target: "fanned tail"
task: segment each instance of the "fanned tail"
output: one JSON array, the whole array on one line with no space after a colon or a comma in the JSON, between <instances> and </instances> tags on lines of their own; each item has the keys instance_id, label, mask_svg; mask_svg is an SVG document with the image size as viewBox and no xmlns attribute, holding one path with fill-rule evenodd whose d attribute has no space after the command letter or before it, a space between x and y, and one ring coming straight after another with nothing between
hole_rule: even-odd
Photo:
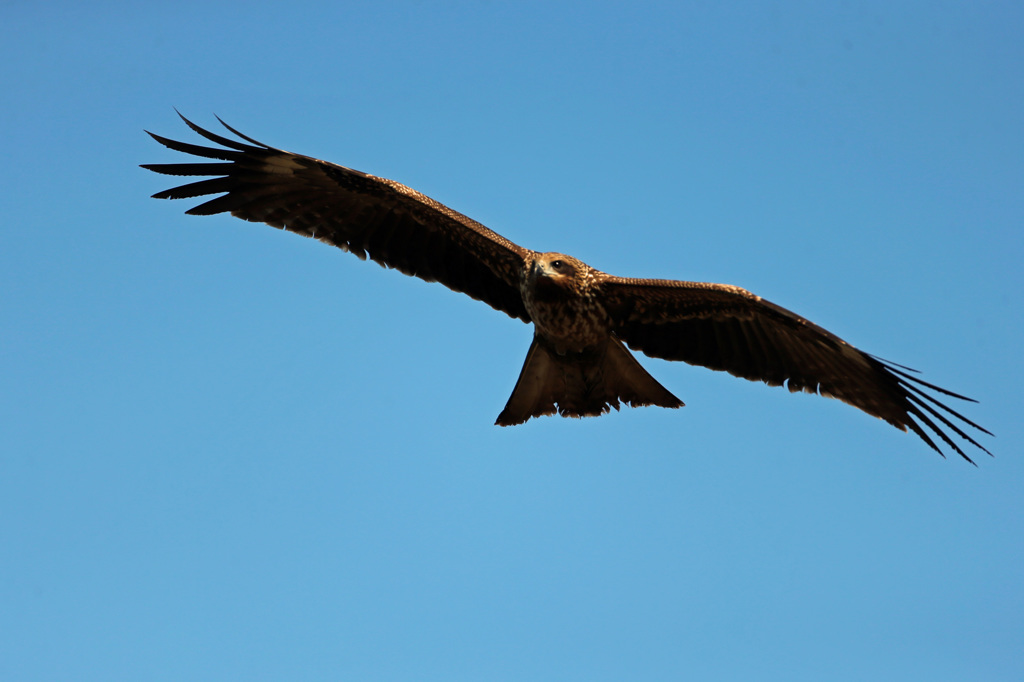
<instances>
[{"instance_id":1,"label":"fanned tail","mask_svg":"<svg viewBox=\"0 0 1024 682\"><path fill-rule=\"evenodd\" d=\"M502 426L521 424L532 417L559 414L566 417L598 416L625 403L633 407L653 405L669 408L679 408L685 404L657 382L639 363L617 338L610 336L602 346L579 353L568 352L560 355L543 340L535 335L516 386L495 424Z\"/></svg>"}]
</instances>

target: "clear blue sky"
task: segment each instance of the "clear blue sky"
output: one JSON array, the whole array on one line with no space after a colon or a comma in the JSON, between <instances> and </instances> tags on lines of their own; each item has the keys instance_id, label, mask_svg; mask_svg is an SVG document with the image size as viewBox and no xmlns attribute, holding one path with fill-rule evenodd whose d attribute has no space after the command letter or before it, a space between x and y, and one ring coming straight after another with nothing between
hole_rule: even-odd
<instances>
[{"instance_id":1,"label":"clear blue sky","mask_svg":"<svg viewBox=\"0 0 1024 682\"><path fill-rule=\"evenodd\" d=\"M1021 421L1024 261L1024 12L1019 2L669 3L49 3L5 2L0 12L2 245L0 256L0 678L7 680L1024 680L1024 458ZM316 242L231 218L183 216L190 203L149 200L169 182L137 165L181 160L142 132L193 140L172 107L212 128L215 113L257 139L405 182L532 249L566 251L609 273L735 283L804 315L867 351L922 370L926 379L980 399L965 412L997 434L975 468L834 400L796 395L683 364L644 360L655 377L688 404L683 410L636 409L588 420L542 419L509 430L491 426L513 387L530 340L530 328L465 297L366 263Z\"/></svg>"}]
</instances>

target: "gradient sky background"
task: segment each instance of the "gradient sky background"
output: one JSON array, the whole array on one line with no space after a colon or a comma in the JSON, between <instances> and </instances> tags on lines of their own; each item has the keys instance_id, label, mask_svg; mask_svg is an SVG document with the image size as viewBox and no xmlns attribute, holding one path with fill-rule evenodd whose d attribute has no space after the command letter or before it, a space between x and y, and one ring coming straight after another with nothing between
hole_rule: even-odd
<instances>
[{"instance_id":1,"label":"gradient sky background","mask_svg":"<svg viewBox=\"0 0 1024 682\"><path fill-rule=\"evenodd\" d=\"M3 242L0 246L0 672L2 680L672 680L1024 680L1024 464L1021 419L1024 257L1024 9L1018 2L668 3L186 3L3 3L0 13ZM847 406L672 362L644 362L688 406L681 410L637 409L588 420L540 419L510 430L491 426L513 387L530 340L530 328L461 295L381 269L318 243L230 217L185 217L191 204L148 199L174 182L137 166L185 159L156 145L142 129L195 142L172 108L212 128L215 113L258 140L405 182L532 249L566 251L609 273L735 283L808 317L865 350L924 371L925 379L980 399L964 412L997 434L974 468Z\"/></svg>"}]
</instances>

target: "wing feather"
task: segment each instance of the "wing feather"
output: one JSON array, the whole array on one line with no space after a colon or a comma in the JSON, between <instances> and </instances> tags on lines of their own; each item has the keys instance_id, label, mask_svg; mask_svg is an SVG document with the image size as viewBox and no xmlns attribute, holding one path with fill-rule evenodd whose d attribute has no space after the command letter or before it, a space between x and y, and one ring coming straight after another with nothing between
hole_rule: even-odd
<instances>
[{"instance_id":1,"label":"wing feather","mask_svg":"<svg viewBox=\"0 0 1024 682\"><path fill-rule=\"evenodd\" d=\"M682 361L777 386L785 384L791 392L802 391L837 398L905 431L909 429L942 455L929 431L969 462L973 462L947 431L987 453L954 419L986 434L990 433L923 390L928 389L960 400L970 399L911 376L911 370L864 353L833 334L790 311L736 286L663 280L643 280L606 276L600 285L600 292L614 321L614 331L631 348L656 358Z\"/></svg>"},{"instance_id":2,"label":"wing feather","mask_svg":"<svg viewBox=\"0 0 1024 682\"><path fill-rule=\"evenodd\" d=\"M312 237L406 274L441 283L523 321L530 321L519 291L519 275L530 252L467 217L397 182L265 145L220 122L245 143L207 131L183 117L186 124L201 137L225 148L213 148L177 141L149 133L158 142L173 150L215 161L208 163L143 164L143 168L172 176L209 176L204 179L156 193L155 198L181 199L218 195L186 211L190 215L210 215L227 212L237 217Z\"/></svg>"}]
</instances>

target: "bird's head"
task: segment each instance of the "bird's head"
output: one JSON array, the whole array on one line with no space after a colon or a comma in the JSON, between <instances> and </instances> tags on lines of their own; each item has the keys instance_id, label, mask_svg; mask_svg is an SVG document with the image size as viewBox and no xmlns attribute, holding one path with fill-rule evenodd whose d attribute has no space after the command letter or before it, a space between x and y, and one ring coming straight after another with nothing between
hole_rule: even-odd
<instances>
[{"instance_id":1,"label":"bird's head","mask_svg":"<svg viewBox=\"0 0 1024 682\"><path fill-rule=\"evenodd\" d=\"M582 262L570 256L559 253L550 252L537 255L530 271L529 278L532 285L546 288L550 287L562 289L578 289L581 284L582 277L586 267Z\"/></svg>"}]
</instances>

